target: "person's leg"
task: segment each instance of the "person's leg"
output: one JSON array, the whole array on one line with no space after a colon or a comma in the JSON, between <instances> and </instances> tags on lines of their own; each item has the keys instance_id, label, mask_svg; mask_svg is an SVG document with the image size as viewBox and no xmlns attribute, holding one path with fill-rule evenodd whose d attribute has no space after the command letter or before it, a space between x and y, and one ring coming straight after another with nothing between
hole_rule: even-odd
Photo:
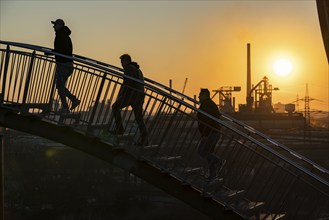
<instances>
[{"instance_id":1,"label":"person's leg","mask_svg":"<svg viewBox=\"0 0 329 220\"><path fill-rule=\"evenodd\" d=\"M208 152L207 145L207 139L209 139L205 136L202 136L200 141L198 145L197 151L198 151L199 156L205 159L207 158L207 150Z\"/></svg>"},{"instance_id":2,"label":"person's leg","mask_svg":"<svg viewBox=\"0 0 329 220\"><path fill-rule=\"evenodd\" d=\"M114 104L112 106L113 117L114 117L116 128L115 132L116 134L120 134L124 133L124 128L122 123L121 110L121 109L125 107L123 97L119 98L118 98Z\"/></svg>"},{"instance_id":3,"label":"person's leg","mask_svg":"<svg viewBox=\"0 0 329 220\"><path fill-rule=\"evenodd\" d=\"M203 159L207 161L207 168L206 166L203 170L202 168L202 175L206 177L210 176L209 175L209 164L207 158L209 150L209 146L207 142L208 142L208 137L206 136L202 136L200 140L197 148L197 152L199 156L203 158Z\"/></svg>"},{"instance_id":4,"label":"person's leg","mask_svg":"<svg viewBox=\"0 0 329 220\"><path fill-rule=\"evenodd\" d=\"M140 132L140 137L139 144L143 145L148 144L148 135L146 126L143 119L143 108L144 96L140 96L142 97L138 97L135 102L131 105L134 113L135 119L138 125Z\"/></svg>"},{"instance_id":5,"label":"person's leg","mask_svg":"<svg viewBox=\"0 0 329 220\"><path fill-rule=\"evenodd\" d=\"M80 103L80 100L74 95L66 88L66 83L68 79L72 74L74 70L73 65L73 63L65 63L65 74L63 79L64 83L64 86L65 96L69 98L71 101L72 102L70 110L72 110L77 107Z\"/></svg>"},{"instance_id":6,"label":"person's leg","mask_svg":"<svg viewBox=\"0 0 329 220\"><path fill-rule=\"evenodd\" d=\"M208 146L207 159L210 164L212 164L218 162L219 160L213 153L216 145L220 137L219 133L217 132L211 132L208 137L208 141L207 144L209 147Z\"/></svg>"},{"instance_id":7,"label":"person's leg","mask_svg":"<svg viewBox=\"0 0 329 220\"><path fill-rule=\"evenodd\" d=\"M61 100L62 105L62 109L67 109L68 111L68 105L66 100L65 89L65 83L67 79L66 77L64 64L60 63L56 63L56 87Z\"/></svg>"},{"instance_id":8,"label":"person's leg","mask_svg":"<svg viewBox=\"0 0 329 220\"><path fill-rule=\"evenodd\" d=\"M220 133L215 131L214 131L209 134L208 142L209 150L207 153L207 159L209 167L209 170L210 176L214 176L217 171L218 168L219 170L220 163L223 161L215 155L213 154L215 147L217 143L220 138Z\"/></svg>"}]
</instances>

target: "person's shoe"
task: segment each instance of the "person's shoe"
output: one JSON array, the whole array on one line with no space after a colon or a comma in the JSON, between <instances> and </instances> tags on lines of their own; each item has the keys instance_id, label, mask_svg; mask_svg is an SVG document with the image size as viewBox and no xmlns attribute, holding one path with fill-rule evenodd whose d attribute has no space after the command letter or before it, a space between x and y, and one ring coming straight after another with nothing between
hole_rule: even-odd
<instances>
[{"instance_id":1,"label":"person's shoe","mask_svg":"<svg viewBox=\"0 0 329 220\"><path fill-rule=\"evenodd\" d=\"M72 110L76 108L80 103L80 100L78 99L74 99L76 100L72 101L72 104L70 110Z\"/></svg>"},{"instance_id":2,"label":"person's shoe","mask_svg":"<svg viewBox=\"0 0 329 220\"><path fill-rule=\"evenodd\" d=\"M210 175L209 170L210 169L205 168L201 168L201 176L202 176L207 179L207 177L208 179Z\"/></svg>"}]
</instances>

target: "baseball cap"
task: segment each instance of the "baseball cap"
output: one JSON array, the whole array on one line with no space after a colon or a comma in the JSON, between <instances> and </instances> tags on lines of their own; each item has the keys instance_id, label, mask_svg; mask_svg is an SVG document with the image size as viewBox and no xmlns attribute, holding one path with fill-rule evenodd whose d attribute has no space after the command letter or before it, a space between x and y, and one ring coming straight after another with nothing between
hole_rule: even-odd
<instances>
[{"instance_id":1,"label":"baseball cap","mask_svg":"<svg viewBox=\"0 0 329 220\"><path fill-rule=\"evenodd\" d=\"M200 94L204 94L210 96L210 91L206 88L201 88L200 90Z\"/></svg>"},{"instance_id":2,"label":"baseball cap","mask_svg":"<svg viewBox=\"0 0 329 220\"><path fill-rule=\"evenodd\" d=\"M58 19L55 21L51 21L52 24L60 24L64 26L65 24L63 20L62 19Z\"/></svg>"}]
</instances>

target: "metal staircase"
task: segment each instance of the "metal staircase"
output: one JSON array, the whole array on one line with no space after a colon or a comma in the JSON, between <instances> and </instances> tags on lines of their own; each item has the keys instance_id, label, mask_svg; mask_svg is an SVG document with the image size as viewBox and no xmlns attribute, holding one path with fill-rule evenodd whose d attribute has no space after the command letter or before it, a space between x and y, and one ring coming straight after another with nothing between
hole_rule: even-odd
<instances>
[{"instance_id":1,"label":"metal staircase","mask_svg":"<svg viewBox=\"0 0 329 220\"><path fill-rule=\"evenodd\" d=\"M130 108L123 109L122 114L124 119L125 133L119 136L111 136L108 132L114 125L111 107L115 100L124 76L121 68L77 55L70 57L52 52L49 48L19 43L0 41L0 125L45 137L76 148L114 164L149 182L215 219L329 219L329 171L243 123L223 114L218 122L221 126L221 136L214 153L227 161L219 177L211 181L204 177L205 163L197 154L197 148L200 138L196 113L201 111L197 108L199 103L193 99L156 82L146 78L144 83L146 95L143 114L149 135L149 146L136 146L135 142L139 137L138 127L133 118L133 114ZM74 72L67 82L67 87L81 100L81 104L71 113L62 114L58 112L58 95L54 84L55 63L54 56L45 56L45 52L55 55L63 56L74 60Z\"/></svg>"}]
</instances>

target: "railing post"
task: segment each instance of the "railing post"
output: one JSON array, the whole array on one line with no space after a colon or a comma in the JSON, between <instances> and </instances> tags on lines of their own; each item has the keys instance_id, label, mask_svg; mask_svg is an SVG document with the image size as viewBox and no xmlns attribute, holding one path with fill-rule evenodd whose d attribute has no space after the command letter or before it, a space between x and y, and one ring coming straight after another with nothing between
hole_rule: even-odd
<instances>
[{"instance_id":1,"label":"railing post","mask_svg":"<svg viewBox=\"0 0 329 220\"><path fill-rule=\"evenodd\" d=\"M3 76L2 90L0 96L0 103L3 103L4 102L4 98L6 89L6 81L8 68L9 64L10 54L10 48L8 44L6 50L5 64Z\"/></svg>"},{"instance_id":2,"label":"railing post","mask_svg":"<svg viewBox=\"0 0 329 220\"><path fill-rule=\"evenodd\" d=\"M165 97L161 102L160 106L158 108L157 112L154 117L150 126L150 131L153 131L155 126L157 122L161 116L161 113L164 106L167 100L167 97Z\"/></svg>"},{"instance_id":3,"label":"railing post","mask_svg":"<svg viewBox=\"0 0 329 220\"><path fill-rule=\"evenodd\" d=\"M98 105L102 91L103 91L104 84L107 76L107 74L108 73L104 72L98 93L96 97L95 103L90 118L87 129L87 133L91 132L91 126L95 116L98 106Z\"/></svg>"},{"instance_id":4,"label":"railing post","mask_svg":"<svg viewBox=\"0 0 329 220\"><path fill-rule=\"evenodd\" d=\"M33 67L35 56L35 51L33 51L30 62L28 72L26 78L25 86L23 96L22 104L22 108L24 108L24 106L26 103L27 95L30 82L31 75L32 73Z\"/></svg>"},{"instance_id":5,"label":"railing post","mask_svg":"<svg viewBox=\"0 0 329 220\"><path fill-rule=\"evenodd\" d=\"M171 108L169 114L172 114L167 126L166 127L164 132L160 140L160 144L161 143L164 141L165 137L170 129L174 121L174 120L178 113L178 109L179 109L181 105L180 103L176 109L175 109L173 113L171 113Z\"/></svg>"}]
</instances>

